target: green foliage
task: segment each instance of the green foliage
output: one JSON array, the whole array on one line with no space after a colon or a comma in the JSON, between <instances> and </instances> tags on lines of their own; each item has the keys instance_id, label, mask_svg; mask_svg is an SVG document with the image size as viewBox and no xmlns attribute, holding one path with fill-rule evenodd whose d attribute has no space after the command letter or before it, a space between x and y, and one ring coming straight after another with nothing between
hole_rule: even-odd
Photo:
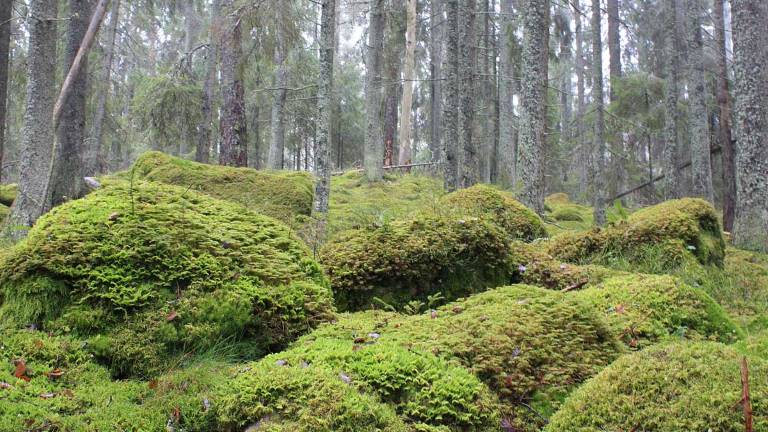
<instances>
[{"instance_id":1,"label":"green foliage","mask_svg":"<svg viewBox=\"0 0 768 432\"><path fill-rule=\"evenodd\" d=\"M556 413L545 430L553 432L567 431L580 432L651 430L659 432L696 431L744 432L744 422L739 404L742 390L740 367L742 355L732 348L715 342L679 342L652 347L620 358L570 396L561 410ZM753 410L754 430L759 431L768 429L768 362L753 358L749 360L750 398Z\"/></svg>"},{"instance_id":2,"label":"green foliage","mask_svg":"<svg viewBox=\"0 0 768 432\"><path fill-rule=\"evenodd\" d=\"M307 216L311 214L314 192L313 177L306 172L290 171L259 171L252 169L202 164L156 152L147 152L137 159L131 172L123 174L123 176L133 175L137 178L174 185L201 192L216 198L241 204L250 210L278 219L289 224L294 222L296 216L303 215Z\"/></svg>"},{"instance_id":3,"label":"green foliage","mask_svg":"<svg viewBox=\"0 0 768 432\"><path fill-rule=\"evenodd\" d=\"M3 206L10 207L14 201L17 195L18 191L18 186L15 184L0 184L0 202Z\"/></svg>"},{"instance_id":4,"label":"green foliage","mask_svg":"<svg viewBox=\"0 0 768 432\"><path fill-rule=\"evenodd\" d=\"M440 292L450 300L509 282L509 269L506 257L510 250L506 235L493 224L474 217L462 218L423 213L410 219L398 220L373 230L350 230L336 236L321 249L319 257L330 279L337 304L341 310L356 310L369 307L373 298L377 297L386 303L398 308L413 300L426 300L429 295Z\"/></svg>"},{"instance_id":5,"label":"green foliage","mask_svg":"<svg viewBox=\"0 0 768 432\"><path fill-rule=\"evenodd\" d=\"M328 282L304 245L282 223L246 210L239 205L220 201L179 187L141 182L132 185L118 180L83 198L56 208L39 220L26 239L2 257L0 264L0 316L8 325L21 326L34 323L57 333L68 333L91 338L93 351L119 376L152 375L167 367L169 354L203 350L222 340L230 340L246 358L280 347L333 315L333 307Z\"/></svg>"},{"instance_id":6,"label":"green foliage","mask_svg":"<svg viewBox=\"0 0 768 432\"><path fill-rule=\"evenodd\" d=\"M764 330L763 331L752 335L737 343L735 346L739 351L748 355L768 361L768 331Z\"/></svg>"}]
</instances>

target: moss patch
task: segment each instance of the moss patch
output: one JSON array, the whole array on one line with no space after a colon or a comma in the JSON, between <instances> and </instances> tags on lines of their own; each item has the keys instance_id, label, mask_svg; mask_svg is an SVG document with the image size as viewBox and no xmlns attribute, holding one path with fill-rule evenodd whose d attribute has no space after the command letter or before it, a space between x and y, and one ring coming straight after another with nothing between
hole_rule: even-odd
<instances>
[{"instance_id":1,"label":"moss patch","mask_svg":"<svg viewBox=\"0 0 768 432\"><path fill-rule=\"evenodd\" d=\"M147 152L137 159L132 170L133 174L137 178L174 185L204 193L217 198L238 203L255 212L274 217L287 223L292 223L297 215L311 215L314 192L313 179L309 173L296 171L259 171L248 168L241 168L202 164L184 159L176 158L160 152ZM122 175L130 178L131 172Z\"/></svg>"},{"instance_id":2,"label":"moss patch","mask_svg":"<svg viewBox=\"0 0 768 432\"><path fill-rule=\"evenodd\" d=\"M328 284L306 247L291 235L287 227L271 218L246 211L240 206L177 187L141 182L132 185L117 181L79 200L62 205L41 218L24 241L5 255L0 266L1 305L0 319L18 327L32 323L58 333L70 333L91 339L91 350L119 376L150 375L168 367L167 354L203 350L226 339L243 355L249 358L280 347L333 315L333 306Z\"/></svg>"},{"instance_id":3,"label":"moss patch","mask_svg":"<svg viewBox=\"0 0 768 432\"><path fill-rule=\"evenodd\" d=\"M9 208L15 200L18 192L18 186L15 184L0 184L0 204L1 204Z\"/></svg>"},{"instance_id":4,"label":"moss patch","mask_svg":"<svg viewBox=\"0 0 768 432\"><path fill-rule=\"evenodd\" d=\"M686 431L700 431L741 432L745 428L739 403L742 389L740 369L741 355L734 348L711 342L665 344L622 357L574 393L566 402L563 408L554 415L545 431L589 431L650 430L662 432ZM751 398L755 431L768 429L768 365L765 361L752 358L749 363Z\"/></svg>"}]
</instances>

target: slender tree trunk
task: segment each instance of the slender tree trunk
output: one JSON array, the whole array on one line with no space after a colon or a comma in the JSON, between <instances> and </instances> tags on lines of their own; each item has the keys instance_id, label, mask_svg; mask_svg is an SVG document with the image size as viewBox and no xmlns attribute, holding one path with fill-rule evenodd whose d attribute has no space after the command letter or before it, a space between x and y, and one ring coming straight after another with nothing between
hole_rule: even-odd
<instances>
[{"instance_id":1,"label":"slender tree trunk","mask_svg":"<svg viewBox=\"0 0 768 432\"><path fill-rule=\"evenodd\" d=\"M411 148L411 120L415 73L416 16L416 0L406 0L406 11L407 15L406 24L406 43L404 67L404 73L403 94L401 107L399 144L400 146L398 161L400 165L408 164L412 161Z\"/></svg>"},{"instance_id":2,"label":"slender tree trunk","mask_svg":"<svg viewBox=\"0 0 768 432\"><path fill-rule=\"evenodd\" d=\"M734 127L736 139L737 197L733 235L734 243L737 247L764 252L768 252L768 52L766 30L768 19L768 4L761 0L732 0L733 39L735 83L735 110Z\"/></svg>"},{"instance_id":3,"label":"slender tree trunk","mask_svg":"<svg viewBox=\"0 0 768 432\"><path fill-rule=\"evenodd\" d=\"M545 189L543 173L545 154L546 100L548 79L549 1L533 0L524 0L523 17L524 34L522 52L522 82L520 108L519 157L519 166L522 183L520 198L523 203L541 215L544 211L544 193Z\"/></svg>"},{"instance_id":4,"label":"slender tree trunk","mask_svg":"<svg viewBox=\"0 0 768 432\"><path fill-rule=\"evenodd\" d=\"M431 152L431 157L433 162L442 161L441 140L442 120L441 116L442 104L442 72L444 33L444 9L443 0L432 0L431 5L430 36L430 137L429 148Z\"/></svg>"},{"instance_id":5,"label":"slender tree trunk","mask_svg":"<svg viewBox=\"0 0 768 432\"><path fill-rule=\"evenodd\" d=\"M462 151L460 175L460 188L470 187L478 181L477 137L474 136L475 86L475 69L477 60L476 47L477 34L476 25L476 0L462 0L462 8L460 16L460 56L459 60L460 86L460 101L459 122L460 126L459 145Z\"/></svg>"},{"instance_id":6,"label":"slender tree trunk","mask_svg":"<svg viewBox=\"0 0 768 432\"><path fill-rule=\"evenodd\" d=\"M285 107L287 95L288 76L287 53L287 36L284 29L285 23L288 19L288 8L290 1L284 0L277 3L277 41L274 53L274 62L276 66L274 82L274 92L271 115L270 132L271 136L267 168L274 169L284 169L285 128Z\"/></svg>"},{"instance_id":7,"label":"slender tree trunk","mask_svg":"<svg viewBox=\"0 0 768 432\"><path fill-rule=\"evenodd\" d=\"M610 83L609 101L613 102L617 101L618 97L616 90L622 75L620 24L620 18L619 14L620 6L620 0L607 0L606 6L606 10L608 18L608 40ZM623 156L627 153L626 144L624 141L624 137L621 131L617 131L612 140L611 146L613 150L611 152L611 157L613 168L613 177L611 194L612 196L625 189L624 183L627 176L625 166L625 160Z\"/></svg>"},{"instance_id":8,"label":"slender tree trunk","mask_svg":"<svg viewBox=\"0 0 768 432\"><path fill-rule=\"evenodd\" d=\"M18 227L31 227L35 222L50 205L50 198L46 193L48 173L52 157L52 143L54 139L53 115L56 93L55 85L56 71L57 12L58 0L31 0L29 4L28 23L29 38L28 51L26 108L21 142L19 191L6 222L9 238L18 239L26 236L27 229Z\"/></svg>"},{"instance_id":9,"label":"slender tree trunk","mask_svg":"<svg viewBox=\"0 0 768 432\"><path fill-rule=\"evenodd\" d=\"M99 79L101 86L98 93L93 123L92 139L86 145L86 149L84 159L84 174L87 176L92 176L101 171L99 162L101 158L104 134L104 123L106 115L106 106L111 87L111 72L113 63L117 30L119 19L120 0L113 0L109 27L102 66ZM117 170L117 166L111 166L112 170ZM110 161L115 161L111 156Z\"/></svg>"},{"instance_id":10,"label":"slender tree trunk","mask_svg":"<svg viewBox=\"0 0 768 432\"><path fill-rule=\"evenodd\" d=\"M315 173L318 179L315 190L314 212L321 222L321 238L324 234L324 221L328 211L330 190L331 164L331 146L329 132L332 120L332 108L334 59L336 16L335 0L323 0L322 5L320 47L320 75L318 81L318 113Z\"/></svg>"},{"instance_id":11,"label":"slender tree trunk","mask_svg":"<svg viewBox=\"0 0 768 432\"><path fill-rule=\"evenodd\" d=\"M370 7L370 22L368 32L368 45L366 49L367 64L366 79L366 115L367 119L366 130L366 140L364 152L364 165L366 177L370 181L381 181L383 174L382 163L383 149L380 122L382 88L381 87L381 71L384 27L383 14L384 0L372 0Z\"/></svg>"},{"instance_id":12,"label":"slender tree trunk","mask_svg":"<svg viewBox=\"0 0 768 432\"><path fill-rule=\"evenodd\" d=\"M212 0L210 17L209 44L205 65L205 75L202 92L201 111L201 120L198 126L198 135L195 156L195 160L202 163L208 163L210 159L210 150L212 146L211 138L213 122L213 103L216 80L218 58L220 49L220 38L219 34L221 30L220 7L219 0Z\"/></svg>"},{"instance_id":13,"label":"slender tree trunk","mask_svg":"<svg viewBox=\"0 0 768 432\"><path fill-rule=\"evenodd\" d=\"M219 163L223 165L238 166L242 167L247 166L247 135L245 113L242 58L241 29L240 19L236 15L236 10L233 6L234 0L222 0L220 4L224 15L223 26L221 33L221 82L223 101L221 120L221 146L219 158Z\"/></svg>"},{"instance_id":14,"label":"slender tree trunk","mask_svg":"<svg viewBox=\"0 0 768 432\"><path fill-rule=\"evenodd\" d=\"M501 185L514 185L516 178L516 168L517 162L516 151L517 145L515 133L515 118L513 105L514 87L514 71L511 44L514 37L513 0L501 0L499 66L499 102L500 110L499 114L500 154L502 169Z\"/></svg>"},{"instance_id":15,"label":"slender tree trunk","mask_svg":"<svg viewBox=\"0 0 768 432\"><path fill-rule=\"evenodd\" d=\"M443 117L444 133L444 152L445 156L444 171L444 186L448 192L456 190L459 185L459 103L460 99L459 74L460 41L459 28L459 0L445 0L447 24L446 29L447 34L444 89L445 93L445 101Z\"/></svg>"},{"instance_id":16,"label":"slender tree trunk","mask_svg":"<svg viewBox=\"0 0 768 432\"><path fill-rule=\"evenodd\" d=\"M396 140L398 128L398 111L401 86L400 76L402 69L405 44L402 36L404 29L398 18L399 12L404 10L404 0L391 0L391 7L386 16L385 38L384 45L384 83L383 87L384 107L383 129L384 151L384 166L392 166L396 155Z\"/></svg>"},{"instance_id":17,"label":"slender tree trunk","mask_svg":"<svg viewBox=\"0 0 768 432\"><path fill-rule=\"evenodd\" d=\"M568 6L564 6L559 9L559 17L562 27L560 37L560 56L559 60L562 76L560 82L560 102L561 108L560 129L560 140L562 149L567 149L571 143L572 137L571 125L572 119L572 81L572 36L570 28L570 15ZM563 169L563 177L567 175L568 169Z\"/></svg>"},{"instance_id":18,"label":"slender tree trunk","mask_svg":"<svg viewBox=\"0 0 768 432\"><path fill-rule=\"evenodd\" d=\"M591 160L590 147L585 138L585 133L584 121L586 104L585 101L585 61L583 49L584 44L582 30L582 23L581 8L579 0L573 0L573 18L575 22L576 50L576 58L575 62L577 82L577 99L576 103L578 120L576 124L577 145L579 150L578 156L579 186L579 194L582 199L587 195L587 188L589 181L588 167L591 166Z\"/></svg>"},{"instance_id":19,"label":"slender tree trunk","mask_svg":"<svg viewBox=\"0 0 768 432\"><path fill-rule=\"evenodd\" d=\"M495 2L491 0L482 0L482 20L483 26L482 41L483 77L479 82L481 83L483 111L484 117L481 122L482 138L482 144L479 154L479 175L478 180L487 183L491 183L492 164L495 141L495 101L493 89L494 84L492 63L495 63L495 56L491 45L492 41L492 25L491 21L492 13L495 9Z\"/></svg>"},{"instance_id":20,"label":"slender tree trunk","mask_svg":"<svg viewBox=\"0 0 768 432\"><path fill-rule=\"evenodd\" d=\"M723 206L723 225L725 230L729 232L733 229L735 213L736 187L735 154L731 128L731 116L726 47L724 10L725 0L714 0L713 8L714 12L714 24L717 61L717 100L719 108L719 142L722 149Z\"/></svg>"},{"instance_id":21,"label":"slender tree trunk","mask_svg":"<svg viewBox=\"0 0 768 432\"><path fill-rule=\"evenodd\" d=\"M2 181L3 173L3 164L5 149L5 136L6 118L7 96L10 50L11 20L13 1L10 0L0 3L0 182Z\"/></svg>"},{"instance_id":22,"label":"slender tree trunk","mask_svg":"<svg viewBox=\"0 0 768 432\"><path fill-rule=\"evenodd\" d=\"M605 147L603 86L601 24L600 0L592 0L592 35L593 57L593 89L595 109L594 140L594 159L593 172L594 198L593 202L594 210L594 223L600 227L606 223L606 196L604 176L605 172Z\"/></svg>"},{"instance_id":23,"label":"slender tree trunk","mask_svg":"<svg viewBox=\"0 0 768 432\"><path fill-rule=\"evenodd\" d=\"M669 0L667 13L666 40L665 48L666 52L665 120L664 131L665 145L663 166L665 174L664 181L664 189L665 199L679 198L681 194L680 176L678 169L680 165L680 113L678 108L680 59L680 43L677 30L678 21L677 16L678 0Z\"/></svg>"}]
</instances>

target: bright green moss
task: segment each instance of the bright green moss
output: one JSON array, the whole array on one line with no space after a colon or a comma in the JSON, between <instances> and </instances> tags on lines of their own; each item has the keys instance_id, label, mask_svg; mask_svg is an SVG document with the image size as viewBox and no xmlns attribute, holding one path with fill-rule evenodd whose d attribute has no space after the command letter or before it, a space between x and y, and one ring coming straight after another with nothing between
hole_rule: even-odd
<instances>
[{"instance_id":1,"label":"bright green moss","mask_svg":"<svg viewBox=\"0 0 768 432\"><path fill-rule=\"evenodd\" d=\"M252 169L203 164L170 156L159 152L147 152L137 159L131 171L122 175L127 178L134 174L135 178L175 185L187 189L198 191L217 198L238 203L255 212L274 217L287 223L292 224L296 216L303 215L307 216L311 214L314 192L313 179L309 173L297 171L259 171Z\"/></svg>"},{"instance_id":2,"label":"bright green moss","mask_svg":"<svg viewBox=\"0 0 768 432\"><path fill-rule=\"evenodd\" d=\"M476 185L469 188L459 190L445 196L440 200L439 205L442 211L454 212L460 215L471 215L492 222L502 229L510 239L529 241L542 237L546 237L546 231L542 222L538 215L514 199L510 193L502 191L487 185Z\"/></svg>"},{"instance_id":3,"label":"bright green moss","mask_svg":"<svg viewBox=\"0 0 768 432\"><path fill-rule=\"evenodd\" d=\"M648 431L665 432L694 431L744 432L744 420L739 405L742 389L740 367L742 355L732 348L715 342L677 342L653 347L622 357L580 388L569 397L563 408L556 413L545 430L551 432ZM754 358L749 360L750 393L755 431L768 430L768 362Z\"/></svg>"},{"instance_id":4,"label":"bright green moss","mask_svg":"<svg viewBox=\"0 0 768 432\"><path fill-rule=\"evenodd\" d=\"M762 330L764 331L754 334L753 334L743 340L738 342L735 346L739 351L748 355L768 361L768 331Z\"/></svg>"},{"instance_id":5,"label":"bright green moss","mask_svg":"<svg viewBox=\"0 0 768 432\"><path fill-rule=\"evenodd\" d=\"M15 184L0 184L0 204L1 204L7 207L10 207L14 201L18 192L18 186Z\"/></svg>"},{"instance_id":6,"label":"bright green moss","mask_svg":"<svg viewBox=\"0 0 768 432\"><path fill-rule=\"evenodd\" d=\"M552 212L552 217L556 220L560 221L564 221L583 222L584 218L579 211L573 208L561 208Z\"/></svg>"},{"instance_id":7,"label":"bright green moss","mask_svg":"<svg viewBox=\"0 0 768 432\"><path fill-rule=\"evenodd\" d=\"M39 220L26 239L5 255L0 266L1 303L0 318L19 327L33 322L49 330L92 338L94 352L120 376L156 374L167 362L166 355L205 349L224 340L241 347L241 354L249 358L280 347L333 315L332 297L326 280L305 246L291 234L289 228L274 220L243 209L239 206L177 187L143 182L132 185L116 181L82 199L61 205Z\"/></svg>"},{"instance_id":8,"label":"bright green moss","mask_svg":"<svg viewBox=\"0 0 768 432\"><path fill-rule=\"evenodd\" d=\"M694 339L707 338L724 342L731 342L743 336L743 332L728 316L721 306L703 291L685 284L672 276L664 276L634 274L610 278L592 287L571 294L594 306L597 313L602 313L610 324L617 336L631 347L642 348L657 341L671 337L682 337Z\"/></svg>"},{"instance_id":9,"label":"bright green moss","mask_svg":"<svg viewBox=\"0 0 768 432\"><path fill-rule=\"evenodd\" d=\"M399 220L373 230L353 230L342 233L325 245L320 252L320 260L330 278L337 304L343 310L357 310L370 307L375 296L395 307L400 307L412 299L424 300L431 294L441 293L445 298L453 299L509 282L508 254L509 246L505 234L493 224L474 217L463 218L423 213L411 219Z\"/></svg>"}]
</instances>

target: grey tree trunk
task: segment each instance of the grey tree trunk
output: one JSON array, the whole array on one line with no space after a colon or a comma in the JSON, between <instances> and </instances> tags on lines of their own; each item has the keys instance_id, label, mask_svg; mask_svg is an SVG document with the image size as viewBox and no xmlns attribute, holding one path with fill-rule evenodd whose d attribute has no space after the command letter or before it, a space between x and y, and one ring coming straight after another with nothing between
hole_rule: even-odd
<instances>
[{"instance_id":1,"label":"grey tree trunk","mask_svg":"<svg viewBox=\"0 0 768 432\"><path fill-rule=\"evenodd\" d=\"M499 137L500 143L499 147L500 166L500 184L512 187L516 181L516 168L517 162L516 151L517 145L515 131L515 118L513 105L514 89L514 67L512 57L511 41L514 37L514 0L501 0L500 7L501 14L500 18L499 81Z\"/></svg>"},{"instance_id":2,"label":"grey tree trunk","mask_svg":"<svg viewBox=\"0 0 768 432\"><path fill-rule=\"evenodd\" d=\"M665 145L663 161L663 166L665 175L663 183L665 199L679 198L681 195L680 174L678 168L680 164L680 125L681 117L678 107L680 72L680 59L681 45L678 35L677 27L679 23L677 18L678 0L670 0L668 4L666 32L665 59L666 73L665 100L665 116L664 135Z\"/></svg>"},{"instance_id":3,"label":"grey tree trunk","mask_svg":"<svg viewBox=\"0 0 768 432\"><path fill-rule=\"evenodd\" d=\"M732 0L733 39L735 84L735 114L737 185L737 195L736 210L733 233L734 245L745 249L768 252L768 52L766 30L768 19L768 3L761 0Z\"/></svg>"},{"instance_id":4,"label":"grey tree trunk","mask_svg":"<svg viewBox=\"0 0 768 432\"><path fill-rule=\"evenodd\" d=\"M384 54L383 65L384 69L383 90L384 105L383 122L384 157L383 162L384 166L394 165L397 151L396 142L398 127L398 110L401 91L401 75L405 44L403 34L405 29L400 20L400 12L404 10L404 0L391 0L389 9L386 14L384 36Z\"/></svg>"},{"instance_id":5,"label":"grey tree trunk","mask_svg":"<svg viewBox=\"0 0 768 432\"><path fill-rule=\"evenodd\" d=\"M49 167L51 162L54 137L52 118L56 95L55 81L56 75L57 8L59 0L31 0L29 4L28 25L29 37L28 52L26 108L21 143L19 189L18 195L12 206L10 215L6 220L9 238L17 240L26 236L27 231L50 205L50 194L46 194Z\"/></svg>"},{"instance_id":6,"label":"grey tree trunk","mask_svg":"<svg viewBox=\"0 0 768 432\"><path fill-rule=\"evenodd\" d=\"M459 145L461 149L460 188L470 187L478 181L478 168L477 139L474 135L475 89L475 69L477 61L476 48L477 35L476 24L476 0L462 0L462 7L459 18L460 22L460 48L459 69L460 99L459 122L460 126Z\"/></svg>"},{"instance_id":7,"label":"grey tree trunk","mask_svg":"<svg viewBox=\"0 0 768 432\"><path fill-rule=\"evenodd\" d=\"M559 61L562 75L560 83L560 104L561 108L560 129L560 134L561 148L564 149L570 145L572 137L571 125L572 119L572 62L572 36L570 28L570 15L568 6L559 7L559 20L561 24L560 35L560 52ZM565 175L568 170L563 170Z\"/></svg>"},{"instance_id":8,"label":"grey tree trunk","mask_svg":"<svg viewBox=\"0 0 768 432\"><path fill-rule=\"evenodd\" d=\"M11 0L0 3L0 182L2 181L3 171L3 164L5 149L5 135L6 117L7 95L9 65L10 53L11 17L13 1Z\"/></svg>"},{"instance_id":9,"label":"grey tree trunk","mask_svg":"<svg viewBox=\"0 0 768 432\"><path fill-rule=\"evenodd\" d=\"M522 189L519 196L523 203L541 215L544 211L544 174L546 111L546 91L548 83L549 7L549 1L533 0L524 0L523 15L524 34L522 52L522 81L520 107L519 138L518 146L519 156L518 168L522 183Z\"/></svg>"},{"instance_id":10,"label":"grey tree trunk","mask_svg":"<svg viewBox=\"0 0 768 432\"><path fill-rule=\"evenodd\" d=\"M370 4L370 16L368 34L368 43L366 49L367 65L365 86L366 98L366 139L364 153L364 168L366 176L369 181L380 181L383 176L382 162L383 150L380 118L382 93L381 82L383 38L384 27L383 14L384 0L373 0Z\"/></svg>"},{"instance_id":11,"label":"grey tree trunk","mask_svg":"<svg viewBox=\"0 0 768 432\"><path fill-rule=\"evenodd\" d=\"M444 187L449 192L457 189L459 185L459 103L460 99L459 74L460 41L459 29L459 0L446 0L446 30L447 34L444 88L445 96L445 101L443 117L444 133L443 137L445 158L444 165Z\"/></svg>"},{"instance_id":12,"label":"grey tree trunk","mask_svg":"<svg viewBox=\"0 0 768 432\"><path fill-rule=\"evenodd\" d=\"M205 77L203 83L201 107L201 120L198 126L198 136L195 155L195 160L204 163L208 163L210 159L210 150L212 146L211 137L213 122L213 111L212 107L214 97L220 42L219 32L221 31L220 7L219 0L213 0L211 6L211 11L209 35L209 47L206 59Z\"/></svg>"},{"instance_id":13,"label":"grey tree trunk","mask_svg":"<svg viewBox=\"0 0 768 432\"><path fill-rule=\"evenodd\" d=\"M592 0L592 31L593 65L592 71L593 77L593 89L595 109L594 140L594 160L592 177L594 186L593 191L594 223L600 227L606 223L606 194L604 177L605 173L605 154L606 150L604 132L604 115L602 55L600 0Z\"/></svg>"},{"instance_id":14,"label":"grey tree trunk","mask_svg":"<svg viewBox=\"0 0 768 432\"><path fill-rule=\"evenodd\" d=\"M700 7L699 0L687 0L687 41L689 54L688 58L689 62L689 115L688 120L690 133L693 195L714 202L710 153L710 138L707 103L707 95L704 59L704 48L702 36L701 21L702 8Z\"/></svg>"},{"instance_id":15,"label":"grey tree trunk","mask_svg":"<svg viewBox=\"0 0 768 432\"><path fill-rule=\"evenodd\" d=\"M620 24L620 18L619 14L620 6L620 0L607 0L606 9L608 17L608 40L610 83L609 101L614 102L618 99L616 92L617 85L622 75L621 46L621 41L619 28ZM611 141L613 177L611 192L612 196L625 189L624 183L627 177L623 155L626 153L626 147L622 133L619 131Z\"/></svg>"},{"instance_id":16,"label":"grey tree trunk","mask_svg":"<svg viewBox=\"0 0 768 432\"><path fill-rule=\"evenodd\" d=\"M113 0L109 26L102 65L99 77L99 82L101 86L98 93L93 123L92 136L90 141L86 143L86 147L83 164L85 176L92 176L101 171L99 164L101 157L103 145L104 129L104 122L106 115L106 110L107 98L110 92L111 85L111 73L114 56L116 38L119 16L120 0ZM110 162L116 160L116 155L111 155ZM114 171L118 167L113 165L110 168Z\"/></svg>"},{"instance_id":17,"label":"grey tree trunk","mask_svg":"<svg viewBox=\"0 0 768 432\"><path fill-rule=\"evenodd\" d=\"M404 74L403 93L401 106L398 163L402 165L410 163L412 160L411 147L411 130L412 126L411 121L415 73L416 15L416 0L406 0L406 11L407 15L406 24L406 42L404 66Z\"/></svg>"},{"instance_id":18,"label":"grey tree trunk","mask_svg":"<svg viewBox=\"0 0 768 432\"><path fill-rule=\"evenodd\" d=\"M573 18L575 22L576 50L576 56L575 63L577 82L577 99L576 103L578 120L576 123L576 134L578 138L578 151L579 194L582 199L587 195L588 190L589 176L588 169L591 164L590 146L585 139L585 133L584 120L586 104L585 99L585 61L583 49L582 18L579 0L573 0L572 6L573 12Z\"/></svg>"},{"instance_id":19,"label":"grey tree trunk","mask_svg":"<svg viewBox=\"0 0 768 432\"><path fill-rule=\"evenodd\" d=\"M495 9L495 0L482 0L481 16L482 20L482 33L477 35L482 42L482 49L477 57L481 56L483 65L482 78L478 80L481 86L482 98L482 117L480 123L481 136L478 161L479 169L478 181L490 184L493 168L496 129L495 98L494 90L495 84L493 63L497 60L492 45L493 30L491 21L492 13Z\"/></svg>"},{"instance_id":20,"label":"grey tree trunk","mask_svg":"<svg viewBox=\"0 0 768 432\"><path fill-rule=\"evenodd\" d=\"M288 19L290 1L284 0L277 3L277 17L276 44L274 54L275 71L273 100L271 113L270 132L270 144L267 165L269 169L284 169L285 120L285 107L287 95L288 77L287 52L287 36L285 32L285 23Z\"/></svg>"},{"instance_id":21,"label":"grey tree trunk","mask_svg":"<svg viewBox=\"0 0 768 432\"><path fill-rule=\"evenodd\" d=\"M324 221L328 211L330 190L331 164L331 154L330 131L332 119L332 101L334 82L333 74L334 70L334 60L336 16L335 0L323 0L322 5L320 47L320 74L318 82L318 114L315 174L318 180L315 188L314 207L314 212L321 222L321 237L324 236Z\"/></svg>"},{"instance_id":22,"label":"grey tree trunk","mask_svg":"<svg viewBox=\"0 0 768 432\"><path fill-rule=\"evenodd\" d=\"M235 15L236 11L233 6L234 0L222 0L220 4L225 18L222 21L223 27L220 33L221 39L221 89L223 100L220 131L221 135L221 145L219 159L220 165L238 166L243 167L247 166L247 137L244 95L241 34L241 25L239 17Z\"/></svg>"},{"instance_id":23,"label":"grey tree trunk","mask_svg":"<svg viewBox=\"0 0 768 432\"><path fill-rule=\"evenodd\" d=\"M68 200L79 198L82 192L83 184L83 167L82 162L84 154L85 138L85 120L86 100L88 89L88 79L87 62L85 62L80 72L72 83L72 89L64 103L57 133L58 144L55 164L51 179L50 191L53 205L57 205ZM63 70L68 71L72 65L90 23L92 5L90 0L69 0L69 18Z\"/></svg>"},{"instance_id":24,"label":"grey tree trunk","mask_svg":"<svg viewBox=\"0 0 768 432\"><path fill-rule=\"evenodd\" d=\"M714 0L713 8L714 12L713 17L714 21L715 39L717 58L717 100L719 108L719 118L718 137L722 152L723 205L723 227L725 231L732 232L735 214L736 188L735 154L731 128L731 105L729 91L724 12L725 0Z\"/></svg>"},{"instance_id":25,"label":"grey tree trunk","mask_svg":"<svg viewBox=\"0 0 768 432\"><path fill-rule=\"evenodd\" d=\"M434 162L442 161L442 146L441 136L442 124L441 120L442 100L442 73L444 34L444 9L443 0L432 0L431 5L430 36L430 125L430 137L429 148L431 152L431 157Z\"/></svg>"}]
</instances>

